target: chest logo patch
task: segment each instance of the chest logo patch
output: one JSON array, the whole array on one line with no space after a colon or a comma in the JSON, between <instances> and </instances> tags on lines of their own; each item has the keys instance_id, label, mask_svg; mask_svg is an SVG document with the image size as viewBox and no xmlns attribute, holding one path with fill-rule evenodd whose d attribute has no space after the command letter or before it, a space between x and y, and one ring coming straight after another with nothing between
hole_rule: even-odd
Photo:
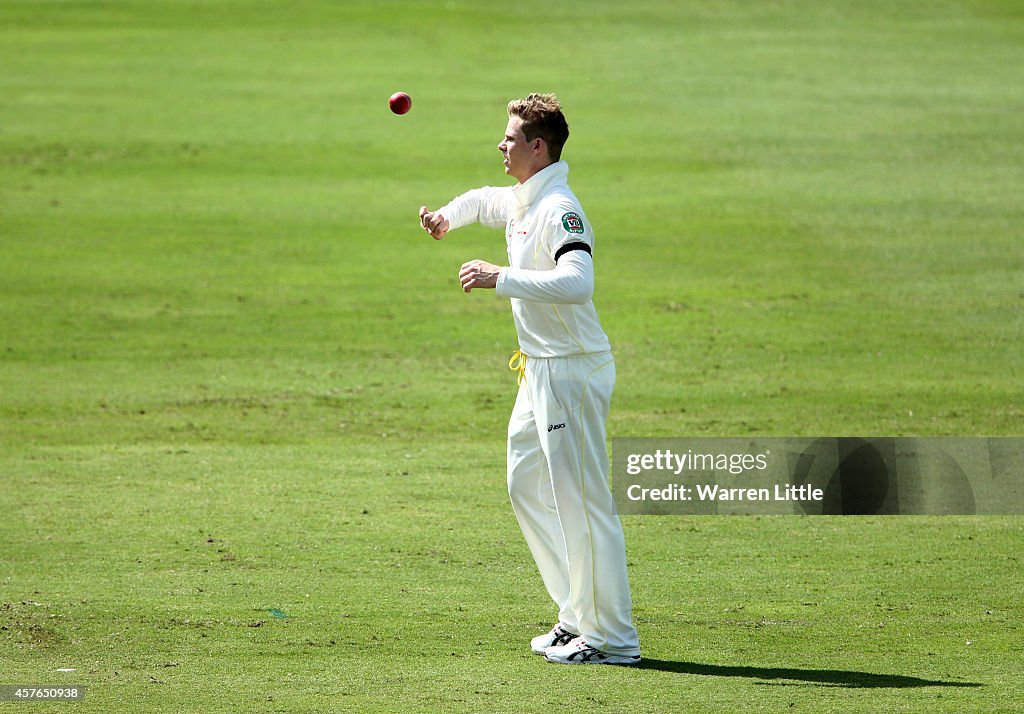
<instances>
[{"instance_id":1,"label":"chest logo patch","mask_svg":"<svg viewBox=\"0 0 1024 714\"><path fill-rule=\"evenodd\" d=\"M584 225L580 216L574 212L568 212L563 215L561 220L563 226L567 232L577 234L584 234Z\"/></svg>"}]
</instances>

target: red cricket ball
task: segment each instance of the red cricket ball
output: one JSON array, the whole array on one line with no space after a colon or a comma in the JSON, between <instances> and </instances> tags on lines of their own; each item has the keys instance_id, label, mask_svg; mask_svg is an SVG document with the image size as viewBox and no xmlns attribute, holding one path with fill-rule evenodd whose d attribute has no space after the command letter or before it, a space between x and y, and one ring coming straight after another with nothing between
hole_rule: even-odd
<instances>
[{"instance_id":1,"label":"red cricket ball","mask_svg":"<svg viewBox=\"0 0 1024 714\"><path fill-rule=\"evenodd\" d=\"M404 92L396 92L389 98L389 105L392 112L399 115L405 114L410 111L412 104L412 100L410 95Z\"/></svg>"}]
</instances>

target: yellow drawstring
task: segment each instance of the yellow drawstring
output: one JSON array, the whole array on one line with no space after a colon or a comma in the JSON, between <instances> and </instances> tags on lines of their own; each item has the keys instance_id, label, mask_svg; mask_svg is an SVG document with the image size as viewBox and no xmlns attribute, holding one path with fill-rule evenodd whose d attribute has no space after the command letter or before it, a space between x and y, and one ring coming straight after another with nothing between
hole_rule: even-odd
<instances>
[{"instance_id":1,"label":"yellow drawstring","mask_svg":"<svg viewBox=\"0 0 1024 714\"><path fill-rule=\"evenodd\" d=\"M509 369L517 373L517 384L521 385L525 381L526 377L525 370L526 366L527 356L519 350L516 350L508 362Z\"/></svg>"}]
</instances>

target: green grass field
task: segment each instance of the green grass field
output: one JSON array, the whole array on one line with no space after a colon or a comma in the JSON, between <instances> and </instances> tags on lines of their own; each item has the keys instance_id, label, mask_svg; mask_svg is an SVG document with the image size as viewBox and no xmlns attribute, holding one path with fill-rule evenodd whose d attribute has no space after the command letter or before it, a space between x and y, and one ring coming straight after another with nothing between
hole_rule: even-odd
<instances>
[{"instance_id":1,"label":"green grass field","mask_svg":"<svg viewBox=\"0 0 1024 714\"><path fill-rule=\"evenodd\" d=\"M559 93L573 131L564 158L597 235L597 305L619 361L611 436L1024 435L1024 7L1014 0L911 2L439 2L111 1L3 0L0 28L0 684L83 684L83 703L0 703L0 711L151 712L1013 712L1024 702L1020 517L629 517L624 520L644 669L556 667L529 653L526 643L555 617L514 519L504 489L504 431L516 384L505 363L516 345L507 302L457 288L457 268L472 257L504 262L503 236L473 226L434 243L417 227L416 212L475 186L505 183L498 151L508 100L535 90ZM412 113L393 117L385 101L398 89L413 94Z\"/></svg>"}]
</instances>

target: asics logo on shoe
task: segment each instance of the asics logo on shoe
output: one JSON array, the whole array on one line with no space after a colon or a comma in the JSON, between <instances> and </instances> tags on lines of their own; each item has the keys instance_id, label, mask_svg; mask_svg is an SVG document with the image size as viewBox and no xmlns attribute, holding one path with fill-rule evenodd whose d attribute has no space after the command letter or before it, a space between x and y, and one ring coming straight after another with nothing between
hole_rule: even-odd
<instances>
[{"instance_id":1,"label":"asics logo on shoe","mask_svg":"<svg viewBox=\"0 0 1024 714\"><path fill-rule=\"evenodd\" d=\"M535 637L531 640L531 648L533 652L543 655L550 649L554 647L561 647L567 645L580 636L567 630L558 623L546 634Z\"/></svg>"},{"instance_id":2,"label":"asics logo on shoe","mask_svg":"<svg viewBox=\"0 0 1024 714\"><path fill-rule=\"evenodd\" d=\"M548 648L543 655L548 661L566 665L583 664L594 664L635 666L640 664L641 660L640 655L622 655L605 652L592 646L581 637L564 646Z\"/></svg>"},{"instance_id":3,"label":"asics logo on shoe","mask_svg":"<svg viewBox=\"0 0 1024 714\"><path fill-rule=\"evenodd\" d=\"M561 633L554 638L551 646L563 646L570 643L573 640L580 636L562 629Z\"/></svg>"},{"instance_id":4,"label":"asics logo on shoe","mask_svg":"<svg viewBox=\"0 0 1024 714\"><path fill-rule=\"evenodd\" d=\"M592 647L586 647L575 652L569 655L566 659L587 662L594 660L600 661L608 659L608 656L604 653L597 649Z\"/></svg>"}]
</instances>

